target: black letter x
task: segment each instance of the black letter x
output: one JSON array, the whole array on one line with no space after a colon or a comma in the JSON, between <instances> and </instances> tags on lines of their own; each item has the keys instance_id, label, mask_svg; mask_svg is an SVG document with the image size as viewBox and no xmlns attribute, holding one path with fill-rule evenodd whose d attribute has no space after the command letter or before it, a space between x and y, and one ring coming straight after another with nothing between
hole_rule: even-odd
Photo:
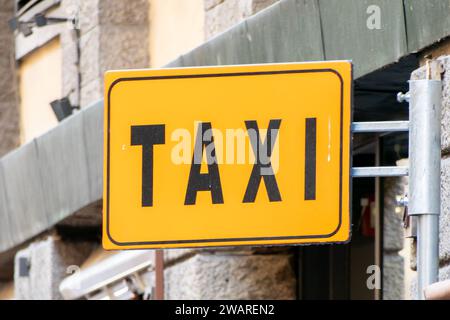
<instances>
[{"instance_id":1,"label":"black letter x","mask_svg":"<svg viewBox=\"0 0 450 320\"><path fill-rule=\"evenodd\" d=\"M263 177L270 202L281 201L281 197L272 167L270 158L272 153L281 123L281 119L276 119L274 120L270 120L264 145L261 141L258 126L256 121L245 121L246 126L249 133L251 145L256 158L256 160L246 190L243 201L245 203L254 202L258 191L261 180ZM266 154L260 155L260 150L266 151ZM260 159L262 155L264 159ZM264 170L264 174L260 173ZM272 138L272 132L274 135Z\"/></svg>"}]
</instances>

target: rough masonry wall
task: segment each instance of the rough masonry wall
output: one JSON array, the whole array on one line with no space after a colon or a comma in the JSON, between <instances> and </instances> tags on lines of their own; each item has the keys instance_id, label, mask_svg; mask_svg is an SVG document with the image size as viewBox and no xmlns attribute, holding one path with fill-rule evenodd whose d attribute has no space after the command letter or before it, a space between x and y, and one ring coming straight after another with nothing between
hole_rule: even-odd
<instances>
[{"instance_id":1,"label":"rough masonry wall","mask_svg":"<svg viewBox=\"0 0 450 320\"><path fill-rule=\"evenodd\" d=\"M14 16L14 2L10 0L0 0L0 40L1 44L0 51L0 136L0 157L17 147L20 142L19 110L18 106L16 78L15 71L14 44L14 37L12 32L8 26L8 20Z\"/></svg>"},{"instance_id":2,"label":"rough masonry wall","mask_svg":"<svg viewBox=\"0 0 450 320\"><path fill-rule=\"evenodd\" d=\"M296 299L296 281L293 266L293 257L286 248L274 249L231 248L227 249L192 250L188 249L165 251L165 299L187 299L191 300L208 299L292 299Z\"/></svg>"},{"instance_id":3,"label":"rough masonry wall","mask_svg":"<svg viewBox=\"0 0 450 320\"><path fill-rule=\"evenodd\" d=\"M149 67L148 41L149 43L148 0L111 0L107 1L95 0L63 0L63 6L72 11L74 7L79 12L81 63L81 107L87 106L103 98L103 78L105 71L116 69L143 68ZM73 58L65 60L63 70L73 70L74 61L76 52L74 39L70 40L70 34L65 36L63 51ZM70 72L72 76L64 77L64 91L69 92L76 86L74 74Z\"/></svg>"},{"instance_id":4,"label":"rough masonry wall","mask_svg":"<svg viewBox=\"0 0 450 320\"><path fill-rule=\"evenodd\" d=\"M214 36L224 31L238 23L244 19L249 17L279 0L205 0L205 37L207 41Z\"/></svg>"},{"instance_id":5,"label":"rough masonry wall","mask_svg":"<svg viewBox=\"0 0 450 320\"><path fill-rule=\"evenodd\" d=\"M15 299L20 300L49 300L62 299L59 289L60 282L66 277L70 275L68 266L80 266L94 248L96 244L88 242L66 242L52 236L44 240L35 242L25 249L18 252L15 257L14 285L15 287ZM19 270L19 262L20 258L28 260L29 270L28 275L20 275Z\"/></svg>"},{"instance_id":6,"label":"rough masonry wall","mask_svg":"<svg viewBox=\"0 0 450 320\"><path fill-rule=\"evenodd\" d=\"M403 249L404 239L404 232L402 218L402 214L398 212L397 197L405 194L405 187L407 178L386 178L384 181L384 195L383 218L383 300L399 300L404 299L405 295L404 288L404 258L398 253Z\"/></svg>"}]
</instances>

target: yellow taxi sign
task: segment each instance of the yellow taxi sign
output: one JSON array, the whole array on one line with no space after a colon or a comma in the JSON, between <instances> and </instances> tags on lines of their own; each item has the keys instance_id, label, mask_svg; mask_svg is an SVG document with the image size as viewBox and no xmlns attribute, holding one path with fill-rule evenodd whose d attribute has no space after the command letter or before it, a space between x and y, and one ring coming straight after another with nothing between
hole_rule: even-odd
<instances>
[{"instance_id":1,"label":"yellow taxi sign","mask_svg":"<svg viewBox=\"0 0 450 320\"><path fill-rule=\"evenodd\" d=\"M104 249L130 249L256 245L279 245L347 242L350 234L349 192L350 188L350 136L352 81L352 64L347 61L298 63L147 70L110 71L105 74L103 245Z\"/></svg>"}]
</instances>

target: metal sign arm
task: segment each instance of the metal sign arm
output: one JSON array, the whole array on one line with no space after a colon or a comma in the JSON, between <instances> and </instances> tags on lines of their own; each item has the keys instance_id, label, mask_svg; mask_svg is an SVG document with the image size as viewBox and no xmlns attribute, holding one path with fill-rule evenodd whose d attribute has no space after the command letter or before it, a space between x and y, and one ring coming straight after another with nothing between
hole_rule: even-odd
<instances>
[{"instance_id":1,"label":"metal sign arm","mask_svg":"<svg viewBox=\"0 0 450 320\"><path fill-rule=\"evenodd\" d=\"M379 122L352 122L351 129L352 133L370 133L393 132L405 132L409 130L409 121L381 121ZM408 176L408 167L383 166L381 167L355 167L351 169L351 175L353 178L372 177L385 177Z\"/></svg>"}]
</instances>

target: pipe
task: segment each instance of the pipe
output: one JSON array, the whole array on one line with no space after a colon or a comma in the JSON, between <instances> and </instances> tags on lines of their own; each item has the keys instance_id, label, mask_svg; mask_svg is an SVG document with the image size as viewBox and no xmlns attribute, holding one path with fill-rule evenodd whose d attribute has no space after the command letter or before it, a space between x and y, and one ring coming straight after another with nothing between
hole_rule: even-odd
<instances>
[{"instance_id":1,"label":"pipe","mask_svg":"<svg viewBox=\"0 0 450 320\"><path fill-rule=\"evenodd\" d=\"M410 125L409 148L409 203L408 214L418 216L417 223L417 258L418 280L418 299L424 299L423 289L438 280L439 256L439 225L440 203L440 178L441 144L441 96L442 86L440 80L415 80L409 82L410 88Z\"/></svg>"}]
</instances>

